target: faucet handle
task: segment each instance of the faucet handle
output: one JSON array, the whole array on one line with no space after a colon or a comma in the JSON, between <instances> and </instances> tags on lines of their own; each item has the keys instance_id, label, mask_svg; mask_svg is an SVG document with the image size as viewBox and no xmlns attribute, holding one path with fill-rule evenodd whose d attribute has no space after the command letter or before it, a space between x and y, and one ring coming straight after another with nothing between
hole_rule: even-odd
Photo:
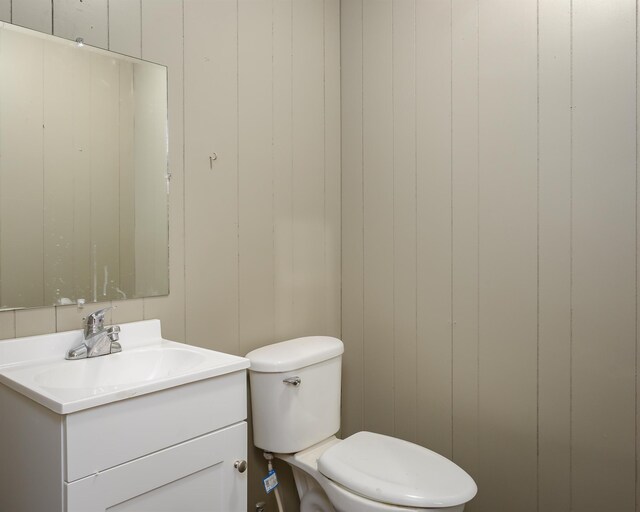
<instances>
[{"instance_id":1,"label":"faucet handle","mask_svg":"<svg viewBox=\"0 0 640 512\"><path fill-rule=\"evenodd\" d=\"M103 330L104 326L104 317L106 312L110 310L115 308L115 306L111 306L104 308L100 309L92 313L85 318L85 336L91 334L95 334Z\"/></svg>"}]
</instances>

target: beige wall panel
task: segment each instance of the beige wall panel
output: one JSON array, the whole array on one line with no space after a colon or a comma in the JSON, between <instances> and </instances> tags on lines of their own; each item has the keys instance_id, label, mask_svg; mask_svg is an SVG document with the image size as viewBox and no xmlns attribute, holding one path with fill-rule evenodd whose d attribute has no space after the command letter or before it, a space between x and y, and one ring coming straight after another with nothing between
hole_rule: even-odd
<instances>
[{"instance_id":1,"label":"beige wall panel","mask_svg":"<svg viewBox=\"0 0 640 512\"><path fill-rule=\"evenodd\" d=\"M274 202L273 206L274 268L274 295L275 327L274 336L276 340L284 340L294 337L293 300L294 296L293 261L293 223L292 208L293 204L292 143L293 138L292 125L292 18L293 0L278 0L273 3L273 60L272 64L273 92L273 188Z\"/></svg>"},{"instance_id":2,"label":"beige wall panel","mask_svg":"<svg viewBox=\"0 0 640 512\"><path fill-rule=\"evenodd\" d=\"M185 3L185 194L188 199L185 205L186 227L186 304L187 342L205 346L233 353L239 353L238 330L238 197L237 54L237 6L235 1L229 0L214 2L192 0ZM210 156L216 153L218 158L210 166Z\"/></svg>"},{"instance_id":3,"label":"beige wall panel","mask_svg":"<svg viewBox=\"0 0 640 512\"><path fill-rule=\"evenodd\" d=\"M341 145L340 124L340 0L324 0L324 64L325 68L324 85L324 128L325 182L324 186L325 206L324 244L325 262L325 334L341 337L340 317L341 287L341 180L340 149Z\"/></svg>"},{"instance_id":4,"label":"beige wall panel","mask_svg":"<svg viewBox=\"0 0 640 512\"><path fill-rule=\"evenodd\" d=\"M273 103L272 56L273 52L272 29L272 4L258 0L240 0L238 4L238 143L239 281L239 329L240 351L243 355L255 348L273 342L275 327L274 295L273 182L272 136L273 126Z\"/></svg>"},{"instance_id":5,"label":"beige wall panel","mask_svg":"<svg viewBox=\"0 0 640 512\"><path fill-rule=\"evenodd\" d=\"M394 328L393 323L393 179L393 95L392 72L392 4L390 0L363 2L363 124L363 137L364 265L364 378L365 394L364 399L365 429L392 435L395 427L393 380L394 382L393 353Z\"/></svg>"},{"instance_id":6,"label":"beige wall panel","mask_svg":"<svg viewBox=\"0 0 640 512\"><path fill-rule=\"evenodd\" d=\"M112 304L114 308L111 312L112 319L111 320L113 324L125 323L126 322L138 321L144 318L144 299L135 299L129 300L113 301ZM174 340L176 339L165 335L165 325L162 323L163 337Z\"/></svg>"},{"instance_id":7,"label":"beige wall panel","mask_svg":"<svg viewBox=\"0 0 640 512\"><path fill-rule=\"evenodd\" d=\"M636 506L635 496L636 316L636 108L635 2L627 0L612 3L589 0L573 1L573 65L572 88L573 98L572 181L572 247L573 251L572 292L572 507L576 510L632 510Z\"/></svg>"},{"instance_id":8,"label":"beige wall panel","mask_svg":"<svg viewBox=\"0 0 640 512\"><path fill-rule=\"evenodd\" d=\"M24 310L19 310L15 312L15 333L16 337L31 336L55 332L56 328L56 319L55 308L40 308Z\"/></svg>"},{"instance_id":9,"label":"beige wall panel","mask_svg":"<svg viewBox=\"0 0 640 512\"><path fill-rule=\"evenodd\" d=\"M53 305L58 303L64 298L75 298L74 267L74 202L69 200L69 191L73 191L75 178L73 170L68 164L75 158L76 149L73 138L78 127L74 125L73 110L77 86L74 77L75 63L75 48L48 44L44 46L43 66L44 70L44 110L43 170L44 190L43 238L44 250L44 305Z\"/></svg>"},{"instance_id":10,"label":"beige wall panel","mask_svg":"<svg viewBox=\"0 0 640 512\"><path fill-rule=\"evenodd\" d=\"M142 0L108 0L108 28L109 50L136 57L141 57L141 4Z\"/></svg>"},{"instance_id":11,"label":"beige wall panel","mask_svg":"<svg viewBox=\"0 0 640 512\"><path fill-rule=\"evenodd\" d=\"M538 286L539 302L539 336L538 473L539 477L538 506L540 511L559 512L570 510L570 373L571 317L570 313L571 303L571 171L570 56L570 1L540 0L539 5L539 278Z\"/></svg>"},{"instance_id":12,"label":"beige wall panel","mask_svg":"<svg viewBox=\"0 0 640 512\"><path fill-rule=\"evenodd\" d=\"M0 21L12 22L11 21L11 0L0 0Z\"/></svg>"},{"instance_id":13,"label":"beige wall panel","mask_svg":"<svg viewBox=\"0 0 640 512\"><path fill-rule=\"evenodd\" d=\"M530 0L515 3L508 0L480 2L479 71L480 104L479 115L480 145L479 226L480 238L479 255L480 289L479 345L480 469L478 483L482 491L477 502L480 509L531 511L536 510L537 478L536 463L537 453L537 370L537 164L537 92L536 83L537 61L537 22L536 1Z\"/></svg>"},{"instance_id":14,"label":"beige wall panel","mask_svg":"<svg viewBox=\"0 0 640 512\"><path fill-rule=\"evenodd\" d=\"M419 93L416 104L417 168L417 277L417 364L419 369L417 379L417 441L446 456L451 456L452 405L451 400L452 364L451 279L451 1L440 0L432 2L418 2L416 9L416 89Z\"/></svg>"},{"instance_id":15,"label":"beige wall panel","mask_svg":"<svg viewBox=\"0 0 640 512\"><path fill-rule=\"evenodd\" d=\"M0 313L0 339L14 338L16 336L15 321L15 311L4 311Z\"/></svg>"},{"instance_id":16,"label":"beige wall panel","mask_svg":"<svg viewBox=\"0 0 640 512\"><path fill-rule=\"evenodd\" d=\"M183 33L183 2L179 0L167 0L160 2L152 0L142 0L142 58L168 66L169 164L169 171L171 175L169 201L169 296L144 299L144 318L159 318L162 323L163 334L166 338L182 342L186 341L185 284L185 222L184 213L185 207L184 182L184 134ZM207 272L208 267L206 263L201 272ZM210 339L201 342L210 344L214 342Z\"/></svg>"},{"instance_id":17,"label":"beige wall panel","mask_svg":"<svg viewBox=\"0 0 640 512\"><path fill-rule=\"evenodd\" d=\"M394 360L395 372L394 393L394 414L397 419L395 426L395 436L412 441L417 441L417 342L416 267L417 263L416 228L416 31L416 1L393 2L393 86L394 128L393 139L394 243Z\"/></svg>"},{"instance_id":18,"label":"beige wall panel","mask_svg":"<svg viewBox=\"0 0 640 512\"><path fill-rule=\"evenodd\" d=\"M2 158L0 169L0 217L1 223L0 268L2 284L0 302L3 306L16 307L32 304L42 304L44 291L43 270L43 91L42 41L28 38L22 34L8 31L2 34L3 59L0 63L0 133L11 135L0 139L0 154ZM20 74L14 71L20 69Z\"/></svg>"},{"instance_id":19,"label":"beige wall panel","mask_svg":"<svg viewBox=\"0 0 640 512\"><path fill-rule=\"evenodd\" d=\"M452 113L452 273L453 356L452 377L452 403L453 425L452 438L453 460L473 476L478 474L478 136L478 0L452 0ZM468 508L474 510L472 503Z\"/></svg>"},{"instance_id":20,"label":"beige wall panel","mask_svg":"<svg viewBox=\"0 0 640 512\"><path fill-rule=\"evenodd\" d=\"M52 0L12 0L11 11L12 19L12 23L35 30L51 34L52 32Z\"/></svg>"},{"instance_id":21,"label":"beige wall panel","mask_svg":"<svg viewBox=\"0 0 640 512\"><path fill-rule=\"evenodd\" d=\"M119 282L119 261L120 257L119 238L119 181L118 177L119 163L119 70L113 59L94 54L91 57L91 100L90 107L91 123L90 127L91 181L90 193L91 203L91 272L92 280L90 301L102 301Z\"/></svg>"},{"instance_id":22,"label":"beige wall panel","mask_svg":"<svg viewBox=\"0 0 640 512\"><path fill-rule=\"evenodd\" d=\"M640 366L640 351L636 350L636 429L635 433L636 437L636 449L635 453L636 461L636 474L640 466L640 377L637 370ZM636 268L640 268L640 209L636 206L636 212L637 216L636 221ZM638 130L636 124L636 146L637 150L636 159L636 183L640 183L640 154L637 153L640 148L640 130ZM640 69L640 39L636 36L636 69ZM636 86L636 120L640 117L640 89ZM640 503L640 483L636 475L636 504ZM636 298L640 287L640 273L636 272ZM636 300L636 322L640 315L640 301ZM636 330L636 346L638 348L640 331ZM636 23L636 32L638 32L638 23ZM636 202L640 194L640 190L636 197ZM638 80L636 74L636 85Z\"/></svg>"},{"instance_id":23,"label":"beige wall panel","mask_svg":"<svg viewBox=\"0 0 640 512\"><path fill-rule=\"evenodd\" d=\"M342 335L345 346L343 358L342 417L342 435L349 435L364 428L364 413L363 352L364 348L363 319L363 114L362 94L363 80L362 70L363 0L342 0L341 5L341 67L342 184Z\"/></svg>"},{"instance_id":24,"label":"beige wall panel","mask_svg":"<svg viewBox=\"0 0 640 512\"><path fill-rule=\"evenodd\" d=\"M324 106L324 2L316 1L299 2L293 1L293 8L293 178L294 310L294 330L297 335L310 335L325 334L326 325L325 318L325 218L324 189L325 185Z\"/></svg>"},{"instance_id":25,"label":"beige wall panel","mask_svg":"<svg viewBox=\"0 0 640 512\"><path fill-rule=\"evenodd\" d=\"M108 21L108 0L53 0L53 29L54 35L75 41L79 36L87 44L107 49L109 45Z\"/></svg>"}]
</instances>

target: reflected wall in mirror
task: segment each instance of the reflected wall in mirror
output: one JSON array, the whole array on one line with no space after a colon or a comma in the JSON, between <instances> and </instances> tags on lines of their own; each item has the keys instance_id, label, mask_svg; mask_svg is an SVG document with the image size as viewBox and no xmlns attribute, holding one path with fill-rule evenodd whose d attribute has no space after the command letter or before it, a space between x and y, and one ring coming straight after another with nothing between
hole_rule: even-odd
<instances>
[{"instance_id":1,"label":"reflected wall in mirror","mask_svg":"<svg viewBox=\"0 0 640 512\"><path fill-rule=\"evenodd\" d=\"M168 294L167 75L165 67L0 22L0 308L37 307L73 303L80 299L90 302L144 297Z\"/></svg>"}]
</instances>

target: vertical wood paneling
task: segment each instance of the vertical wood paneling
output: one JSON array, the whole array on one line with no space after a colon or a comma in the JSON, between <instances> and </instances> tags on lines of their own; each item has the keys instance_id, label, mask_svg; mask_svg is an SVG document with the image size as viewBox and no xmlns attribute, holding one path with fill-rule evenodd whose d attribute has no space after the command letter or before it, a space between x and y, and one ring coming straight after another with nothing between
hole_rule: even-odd
<instances>
[{"instance_id":1,"label":"vertical wood paneling","mask_svg":"<svg viewBox=\"0 0 640 512\"><path fill-rule=\"evenodd\" d=\"M400 412L401 386L414 369L397 343L402 325L398 291L402 286L402 274L394 273L394 320L385 319L381 329L395 329L396 343L390 353L368 334L381 328L380 320L361 313L362 296L368 308L384 277L368 271L369 262L381 257L368 242L390 237L386 222L371 223L362 213L362 165L358 136L383 131L380 123L391 123L394 139L395 268L407 271L396 259L408 257L407 250L398 249L408 226L402 220L400 163L410 150L398 144L398 133L412 118L397 91L415 82L418 127L417 268L413 275L418 285L418 400L418 441L438 450L438 433L446 437L451 414L453 458L475 477L481 493L467 508L480 511L497 510L542 511L634 509L637 492L634 487L637 440L637 228L637 29L633 2L529 0L525 2L452 0L449 23L434 13L448 2L417 2L416 71L402 65L412 52L401 44L410 36L399 21L409 2L393 2L393 70L384 47L372 46L367 34L383 40L387 33L368 12L381 8L382 2L365 4L363 19L358 1L342 3L343 251L343 335L346 343L344 424L359 424L361 402L395 409L396 433L410 439L410 414ZM350 377L349 338L358 341L366 368L396 359L393 397ZM371 198L370 152L365 142L364 208L386 209L386 195ZM395 99L391 116L383 100L366 102L371 89L379 91L392 75ZM439 352L435 334L420 338L420 327L446 335L450 312L453 316L453 347ZM451 157L450 191L447 195L446 179L437 174ZM377 76L367 75L368 52L376 56ZM436 403L430 404L420 395L425 389ZM443 165L421 166L421 158ZM424 138L422 122L433 130ZM446 126L446 109L450 107L451 125ZM365 82L364 111L359 103ZM447 249L453 269L446 270ZM365 243L358 237L364 227Z\"/></svg>"},{"instance_id":2,"label":"vertical wood paneling","mask_svg":"<svg viewBox=\"0 0 640 512\"><path fill-rule=\"evenodd\" d=\"M237 4L232 0L215 2L191 1L185 3L185 152L185 193L188 200L185 204L186 232L186 311L187 341L192 344L210 346L232 353L239 353L238 334L238 106ZM216 153L217 159L210 166L210 156Z\"/></svg>"},{"instance_id":3,"label":"vertical wood paneling","mask_svg":"<svg viewBox=\"0 0 640 512\"><path fill-rule=\"evenodd\" d=\"M108 28L109 50L136 57L141 57L141 0L108 0Z\"/></svg>"},{"instance_id":4,"label":"vertical wood paneling","mask_svg":"<svg viewBox=\"0 0 640 512\"><path fill-rule=\"evenodd\" d=\"M434 2L418 2L416 12L416 90L421 91L416 103L417 159L417 183L416 187L417 207L417 336L418 344L417 357L418 441L443 455L450 456L452 439L451 370L452 364L451 289L451 0L439 0Z\"/></svg>"},{"instance_id":5,"label":"vertical wood paneling","mask_svg":"<svg viewBox=\"0 0 640 512\"><path fill-rule=\"evenodd\" d=\"M15 311L6 311L4 312L0 312L0 339L4 339L13 338L16 336L15 331Z\"/></svg>"},{"instance_id":6,"label":"vertical wood paneling","mask_svg":"<svg viewBox=\"0 0 640 512\"><path fill-rule=\"evenodd\" d=\"M293 1L293 184L294 300L294 327L297 335L320 334L325 332L325 271L324 237L325 207L324 193L325 187L324 120L324 1L298 2Z\"/></svg>"},{"instance_id":7,"label":"vertical wood paneling","mask_svg":"<svg viewBox=\"0 0 640 512\"><path fill-rule=\"evenodd\" d=\"M239 335L241 354L273 341L275 327L274 320L273 186L272 133L273 128L272 31L272 3L259 0L240 0L238 4L238 142L239 282Z\"/></svg>"},{"instance_id":8,"label":"vertical wood paneling","mask_svg":"<svg viewBox=\"0 0 640 512\"><path fill-rule=\"evenodd\" d=\"M181 341L186 341L185 296L185 216L184 129L185 105L183 72L184 64L183 33L183 0L167 0L160 2L149 0L142 0L142 57L167 66L168 71L169 172L171 173L169 203L169 296L144 299L144 318L160 318L162 323L163 334L166 338Z\"/></svg>"},{"instance_id":9,"label":"vertical wood paneling","mask_svg":"<svg viewBox=\"0 0 640 512\"><path fill-rule=\"evenodd\" d=\"M111 319L112 323L117 324L127 322L137 321L144 318L144 299L135 299L131 300L125 300L113 301L112 304L114 308L111 312L112 317ZM163 325L163 332L164 330L164 323Z\"/></svg>"},{"instance_id":10,"label":"vertical wood paneling","mask_svg":"<svg viewBox=\"0 0 640 512\"><path fill-rule=\"evenodd\" d=\"M452 382L453 460L472 475L477 475L478 465L478 136L478 0L452 0L452 141L452 311L453 319Z\"/></svg>"},{"instance_id":11,"label":"vertical wood paneling","mask_svg":"<svg viewBox=\"0 0 640 512\"><path fill-rule=\"evenodd\" d=\"M417 438L417 371L416 356L417 352L416 269L416 118L416 0L409 1L393 3L393 103L394 113L393 134L394 248L394 290L393 294L394 308L394 389L395 417L403 419L395 422L395 435L414 442Z\"/></svg>"},{"instance_id":12,"label":"vertical wood paneling","mask_svg":"<svg viewBox=\"0 0 640 512\"><path fill-rule=\"evenodd\" d=\"M363 110L362 95L363 79L362 70L363 48L363 0L342 0L341 5L341 66L342 185L342 335L345 345L345 352L343 356L342 427L343 435L349 435L364 428L364 415L363 352L364 348L363 317L363 286L364 282L363 267Z\"/></svg>"},{"instance_id":13,"label":"vertical wood paneling","mask_svg":"<svg viewBox=\"0 0 640 512\"><path fill-rule=\"evenodd\" d=\"M394 431L394 395L393 388L394 370L392 365L394 332L393 317L393 208L394 196L393 147L391 143L393 139L392 27L392 2L388 0L363 3L363 141L364 263L364 384L366 391L364 398L365 428L392 435Z\"/></svg>"},{"instance_id":14,"label":"vertical wood paneling","mask_svg":"<svg viewBox=\"0 0 640 512\"><path fill-rule=\"evenodd\" d=\"M11 21L11 0L0 0L0 21L12 22Z\"/></svg>"},{"instance_id":15,"label":"vertical wood paneling","mask_svg":"<svg viewBox=\"0 0 640 512\"><path fill-rule=\"evenodd\" d=\"M324 151L325 180L324 189L324 207L325 211L324 230L325 313L325 325L324 332L329 335L341 337L340 315L341 289L341 260L340 249L341 227L341 175L340 152L341 143L340 122L340 0L324 0Z\"/></svg>"},{"instance_id":16,"label":"vertical wood paneling","mask_svg":"<svg viewBox=\"0 0 640 512\"><path fill-rule=\"evenodd\" d=\"M19 310L15 312L15 329L17 337L37 335L44 334L55 331L56 327L56 317L54 308L35 308L37 309ZM82 324L78 324L75 328L80 328Z\"/></svg>"},{"instance_id":17,"label":"vertical wood paneling","mask_svg":"<svg viewBox=\"0 0 640 512\"><path fill-rule=\"evenodd\" d=\"M636 272L636 107L635 3L629 0L610 3L587 0L573 1L573 43L572 222L573 265L572 270L572 454L572 505L575 510L617 509L632 510L635 506L635 462L630 455L635 449L635 442Z\"/></svg>"},{"instance_id":18,"label":"vertical wood paneling","mask_svg":"<svg viewBox=\"0 0 640 512\"><path fill-rule=\"evenodd\" d=\"M537 352L537 123L536 117L537 93L536 81L537 63L536 2L532 0L515 3L503 0L480 2L479 71L479 144L479 228L480 232L479 261L479 348L480 452L479 485L482 490L478 502L481 507L524 512L536 510L537 484L536 466Z\"/></svg>"},{"instance_id":19,"label":"vertical wood paneling","mask_svg":"<svg viewBox=\"0 0 640 512\"><path fill-rule=\"evenodd\" d=\"M51 0L12 0L11 5L11 22L18 25L42 32L52 34L52 4Z\"/></svg>"},{"instance_id":20,"label":"vertical wood paneling","mask_svg":"<svg viewBox=\"0 0 640 512\"><path fill-rule=\"evenodd\" d=\"M53 33L57 36L76 41L78 37L82 38L86 44L107 49L109 45L108 14L108 0L53 0Z\"/></svg>"},{"instance_id":21,"label":"vertical wood paneling","mask_svg":"<svg viewBox=\"0 0 640 512\"><path fill-rule=\"evenodd\" d=\"M557 512L570 510L570 380L571 312L571 246L571 191L570 36L570 1L540 0L539 5L539 212L539 275L538 290L539 318L538 479L538 511Z\"/></svg>"},{"instance_id":22,"label":"vertical wood paneling","mask_svg":"<svg viewBox=\"0 0 640 512\"><path fill-rule=\"evenodd\" d=\"M293 258L293 226L292 207L293 203L292 190L293 179L292 158L292 50L292 0L275 0L273 4L273 59L272 63L273 93L273 193L274 201L273 206L274 266L274 283L275 339L284 340L294 337L293 301L294 297Z\"/></svg>"}]
</instances>

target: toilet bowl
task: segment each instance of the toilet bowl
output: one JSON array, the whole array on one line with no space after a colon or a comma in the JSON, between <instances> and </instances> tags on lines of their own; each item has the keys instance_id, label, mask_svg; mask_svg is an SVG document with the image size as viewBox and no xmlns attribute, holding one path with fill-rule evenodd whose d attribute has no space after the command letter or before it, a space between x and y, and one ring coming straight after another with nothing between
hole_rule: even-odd
<instances>
[{"instance_id":1,"label":"toilet bowl","mask_svg":"<svg viewBox=\"0 0 640 512\"><path fill-rule=\"evenodd\" d=\"M465 504L475 496L477 489L475 482L465 471L446 458L419 445L391 437L369 432L359 432L342 440L335 437L340 425L340 390L342 342L336 338L315 336L286 341L252 351L246 357L251 361L250 378L254 436L254 445L288 463L292 468L303 512L422 512L437 511L462 512Z\"/></svg>"}]
</instances>

